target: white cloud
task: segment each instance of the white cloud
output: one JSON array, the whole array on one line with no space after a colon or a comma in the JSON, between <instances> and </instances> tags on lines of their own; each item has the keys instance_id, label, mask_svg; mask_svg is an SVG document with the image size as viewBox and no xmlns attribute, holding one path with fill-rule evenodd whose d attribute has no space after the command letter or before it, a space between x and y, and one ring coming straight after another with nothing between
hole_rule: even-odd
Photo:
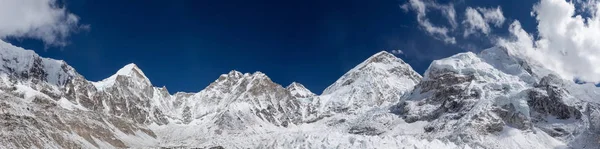
<instances>
[{"instance_id":1,"label":"white cloud","mask_svg":"<svg viewBox=\"0 0 600 149\"><path fill-rule=\"evenodd\" d=\"M409 0L409 2L400 7L406 11L411 10L417 13L417 21L420 27L430 35L437 39L441 40L449 44L456 44L456 40L453 36L448 35L451 29L456 27L456 12L453 5L444 5L438 4L434 2L430 2L426 3L420 0ZM444 26L439 26L432 24L429 20L427 16L427 10L432 9L441 11L449 22L452 27L450 29Z\"/></svg>"},{"instance_id":2,"label":"white cloud","mask_svg":"<svg viewBox=\"0 0 600 149\"><path fill-rule=\"evenodd\" d=\"M475 9L468 7L465 12L465 19L463 22L464 26L465 24L465 29L464 36L466 37L479 31L487 35L490 31L490 29L487 23L484 19L482 15Z\"/></svg>"},{"instance_id":3,"label":"white cloud","mask_svg":"<svg viewBox=\"0 0 600 149\"><path fill-rule=\"evenodd\" d=\"M465 11L465 20L462 22L465 26L465 30L463 34L464 37L468 37L469 35L474 34L480 32L487 35L491 32L491 25L494 25L496 27L501 27L505 20L505 18L500 7L494 8L476 8L467 7Z\"/></svg>"},{"instance_id":4,"label":"white cloud","mask_svg":"<svg viewBox=\"0 0 600 149\"><path fill-rule=\"evenodd\" d=\"M448 21L448 23L453 27L451 28L456 28L457 26L456 15L456 11L453 4L443 5L437 3L431 2L433 3L428 3L427 7L428 6L441 11L444 16Z\"/></svg>"},{"instance_id":5,"label":"white cloud","mask_svg":"<svg viewBox=\"0 0 600 149\"><path fill-rule=\"evenodd\" d=\"M595 7L596 3L592 6L585 4L578 9L592 9L590 18L585 18L575 13L582 11L577 9L574 4L563 0L542 0L534 6L533 13L538 23L537 28L537 40L532 37L532 35L523 30L519 22L515 21L510 27L510 32L516 38L512 40L501 40L498 44L509 48L532 59L536 60L543 64L548 68L556 72L566 79L578 79L587 82L600 82L600 39L600 9Z\"/></svg>"},{"instance_id":6,"label":"white cloud","mask_svg":"<svg viewBox=\"0 0 600 149\"><path fill-rule=\"evenodd\" d=\"M401 50L399 49L398 49L396 50L392 50L391 53L397 55L401 55L405 53Z\"/></svg>"},{"instance_id":7,"label":"white cloud","mask_svg":"<svg viewBox=\"0 0 600 149\"><path fill-rule=\"evenodd\" d=\"M486 21L487 22L493 24L497 27L501 27L503 24L505 20L505 18L502 11L500 7L492 8L484 8L478 7L477 10L482 13Z\"/></svg>"},{"instance_id":8,"label":"white cloud","mask_svg":"<svg viewBox=\"0 0 600 149\"><path fill-rule=\"evenodd\" d=\"M67 44L66 39L72 33L82 28L86 29L90 26L83 25L79 25L79 18L74 14L70 13L64 8L58 6L56 0L0 0L0 39L4 39L8 37L23 38L32 38L41 40L45 42L45 44L55 46L64 46Z\"/></svg>"}]
</instances>

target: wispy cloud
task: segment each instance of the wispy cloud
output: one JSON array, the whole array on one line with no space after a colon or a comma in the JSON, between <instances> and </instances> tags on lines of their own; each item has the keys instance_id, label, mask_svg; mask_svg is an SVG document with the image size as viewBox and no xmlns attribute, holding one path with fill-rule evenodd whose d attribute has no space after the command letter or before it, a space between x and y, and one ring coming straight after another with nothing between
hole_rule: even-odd
<instances>
[{"instance_id":1,"label":"wispy cloud","mask_svg":"<svg viewBox=\"0 0 600 149\"><path fill-rule=\"evenodd\" d=\"M443 41L448 44L456 44L456 39L448 34L457 26L456 19L456 12L452 4L446 5L439 4L434 2L425 2L421 0L409 0L408 3L401 5L401 8L408 12L410 10L414 11L417 15L417 21L420 27L426 32L430 35L435 38ZM437 10L442 12L449 23L452 27L448 27L441 25L436 25L432 24L427 16L427 11L431 9L432 10Z\"/></svg>"},{"instance_id":2,"label":"wispy cloud","mask_svg":"<svg viewBox=\"0 0 600 149\"><path fill-rule=\"evenodd\" d=\"M501 27L505 21L506 20L503 14L501 7L491 8L486 8L478 7L477 10L481 13L483 14L485 21L491 24L494 24L494 26L499 27Z\"/></svg>"},{"instance_id":3,"label":"wispy cloud","mask_svg":"<svg viewBox=\"0 0 600 149\"><path fill-rule=\"evenodd\" d=\"M395 55L403 55L404 53L402 50L398 49L394 50L391 50L390 52Z\"/></svg>"},{"instance_id":4,"label":"wispy cloud","mask_svg":"<svg viewBox=\"0 0 600 149\"><path fill-rule=\"evenodd\" d=\"M32 38L42 40L46 45L55 46L65 46L67 43L67 37L81 29L89 29L89 25L79 25L79 17L74 14L69 12L64 7L57 5L57 0L0 0L0 38L4 39L8 37L21 38Z\"/></svg>"},{"instance_id":5,"label":"wispy cloud","mask_svg":"<svg viewBox=\"0 0 600 149\"><path fill-rule=\"evenodd\" d=\"M465 19L462 23L466 26L463 35L464 37L468 37L470 35L481 32L487 36L491 31L491 25L498 27L502 26L505 20L505 18L500 7L494 8L477 8L467 7L465 11Z\"/></svg>"}]
</instances>

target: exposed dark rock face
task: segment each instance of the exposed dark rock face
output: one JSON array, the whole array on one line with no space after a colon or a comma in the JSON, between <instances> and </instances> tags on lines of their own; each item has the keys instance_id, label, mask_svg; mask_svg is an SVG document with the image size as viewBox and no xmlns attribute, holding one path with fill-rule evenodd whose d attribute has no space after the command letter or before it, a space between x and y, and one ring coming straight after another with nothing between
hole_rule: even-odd
<instances>
[{"instance_id":1,"label":"exposed dark rock face","mask_svg":"<svg viewBox=\"0 0 600 149\"><path fill-rule=\"evenodd\" d=\"M428 106L438 107L433 111L410 113L415 107L414 106L407 106L408 103L403 102L395 108L401 108L398 110L393 110L401 114L407 122L412 122L421 120L430 121L437 119L441 116L445 116L452 119L459 119L465 114L466 110L472 108L474 103L472 100L479 98L478 92L474 91L469 94L464 87L475 78L472 76L461 75L448 71L441 70L430 74L429 79L421 81L415 88L417 89L410 94L430 94L431 96L424 99L415 100L413 104L417 107ZM408 102L413 102L411 98Z\"/></svg>"},{"instance_id":2,"label":"exposed dark rock face","mask_svg":"<svg viewBox=\"0 0 600 149\"><path fill-rule=\"evenodd\" d=\"M65 94L64 97L70 101L74 103L78 103L87 108L95 111L99 111L103 110L103 100L98 100L99 98L104 97L103 93L98 93L96 87L91 83L80 76L76 76L72 78L74 79L69 79L66 84L63 90Z\"/></svg>"},{"instance_id":3,"label":"exposed dark rock face","mask_svg":"<svg viewBox=\"0 0 600 149\"><path fill-rule=\"evenodd\" d=\"M540 82L534 85L535 89L529 90L529 98L528 103L532 110L536 112L535 115L540 117L549 115L554 116L558 119L568 119L570 118L581 119L582 114L576 107L565 104L564 100L568 100L567 97L570 94L562 87L564 86L558 76L553 75L549 75L542 78Z\"/></svg>"},{"instance_id":4,"label":"exposed dark rock face","mask_svg":"<svg viewBox=\"0 0 600 149\"><path fill-rule=\"evenodd\" d=\"M210 149L226 149L224 147L220 146L214 146L212 147L208 148Z\"/></svg>"},{"instance_id":5,"label":"exposed dark rock face","mask_svg":"<svg viewBox=\"0 0 600 149\"><path fill-rule=\"evenodd\" d=\"M578 124L583 123L583 116L582 109L574 105L578 101L564 88L565 86L562 80L557 76L551 74L542 78L539 83L534 84L534 88L526 90L528 99L527 104L529 105L530 109L531 122L537 127L551 136L565 140L572 139L573 136L581 133L581 130L576 130ZM561 125L550 125L547 123L552 123L558 121L564 121L565 124ZM569 99L572 103L568 103ZM574 121L578 123L573 123Z\"/></svg>"},{"instance_id":6,"label":"exposed dark rock face","mask_svg":"<svg viewBox=\"0 0 600 149\"><path fill-rule=\"evenodd\" d=\"M524 130L530 129L532 126L532 124L528 117L523 113L518 112L513 104L509 104L501 107L495 107L493 110L494 114L495 113L509 126L519 129Z\"/></svg>"},{"instance_id":7,"label":"exposed dark rock face","mask_svg":"<svg viewBox=\"0 0 600 149\"><path fill-rule=\"evenodd\" d=\"M352 134L366 135L370 135L372 136L382 134L384 131L377 129L377 128L365 126L365 127L354 126L353 128L352 126L348 132Z\"/></svg>"},{"instance_id":8,"label":"exposed dark rock face","mask_svg":"<svg viewBox=\"0 0 600 149\"><path fill-rule=\"evenodd\" d=\"M532 89L529 93L530 100L528 102L532 109L534 111L541 116L545 116L549 115L554 116L558 119L567 119L571 118L580 119L582 115L580 111L575 107L566 105L562 100L561 94L556 94L555 90L549 92L547 91L536 89Z\"/></svg>"}]
</instances>

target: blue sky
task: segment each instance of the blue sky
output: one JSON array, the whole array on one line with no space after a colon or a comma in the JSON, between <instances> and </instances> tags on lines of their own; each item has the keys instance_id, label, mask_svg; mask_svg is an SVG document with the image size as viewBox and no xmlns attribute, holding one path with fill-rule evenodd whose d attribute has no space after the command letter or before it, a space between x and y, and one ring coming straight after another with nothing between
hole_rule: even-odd
<instances>
[{"instance_id":1,"label":"blue sky","mask_svg":"<svg viewBox=\"0 0 600 149\"><path fill-rule=\"evenodd\" d=\"M456 39L455 43L450 44L427 32L418 20L417 12L401 6L411 3L405 0L315 0L293 1L269 0L228 0L214 1L180 0L165 1L151 0L65 0L60 2L71 13L79 17L78 23L87 27L66 37L67 44L63 46L46 45L44 41L30 38L11 37L4 39L15 45L34 50L41 56L64 60L89 80L96 81L106 78L128 63L136 63L156 86L165 86L172 91L198 92L216 79L221 74L234 70L245 72L261 71L267 74L271 79L285 87L293 81L300 82L314 92L319 93L353 67L378 51L402 50L404 54L396 55L413 66L416 71L422 74L433 60L449 56L460 52L481 50L493 46L493 38L509 36L509 24L518 19L526 32L536 33L536 19L531 16L532 8L536 0L492 0L424 1L428 5L427 20L438 26L452 26L441 10L430 6L436 5L452 6L456 13L457 28L448 34ZM464 29L465 11L466 7L479 8L500 8L506 20L499 26L490 25L490 35L479 33L464 37Z\"/></svg>"}]
</instances>

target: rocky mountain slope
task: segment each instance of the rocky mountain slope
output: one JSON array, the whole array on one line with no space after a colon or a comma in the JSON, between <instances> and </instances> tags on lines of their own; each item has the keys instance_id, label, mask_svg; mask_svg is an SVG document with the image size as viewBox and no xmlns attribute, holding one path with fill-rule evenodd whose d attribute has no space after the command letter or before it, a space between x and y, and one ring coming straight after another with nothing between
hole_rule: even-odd
<instances>
[{"instance_id":1,"label":"rocky mountain slope","mask_svg":"<svg viewBox=\"0 0 600 149\"><path fill-rule=\"evenodd\" d=\"M412 92L402 97L401 101L393 110L408 123L426 121L424 137L437 139L446 138L453 142L461 144L471 144L471 147L492 148L593 148L600 143L595 132L597 128L592 127L593 119L597 119L594 109L598 108L598 99L592 100L585 99L586 94L574 94L569 91L569 87L578 86L553 74L541 75L537 74L531 70L538 66L534 63L529 63L517 57L512 57L509 50L504 48L491 48L484 51L478 55L473 53L463 53L433 62L427 71L423 80L415 88ZM589 91L598 92L598 88L590 87ZM596 99L600 96L594 95ZM590 136L595 139L590 140Z\"/></svg>"},{"instance_id":2,"label":"rocky mountain slope","mask_svg":"<svg viewBox=\"0 0 600 149\"><path fill-rule=\"evenodd\" d=\"M1 131L0 148L108 148L150 145L156 145L156 135L142 124L128 117L136 114L132 111L123 111L131 106L115 104L119 100L111 100L111 97L103 96L104 92L100 92L90 82L86 80L63 61L54 60L40 57L32 51L16 47L4 42L0 42L0 99ZM112 112L104 107L122 108L121 113Z\"/></svg>"},{"instance_id":3,"label":"rocky mountain slope","mask_svg":"<svg viewBox=\"0 0 600 149\"><path fill-rule=\"evenodd\" d=\"M485 50L480 53L462 53L440 60L434 61L422 77L402 60L387 52L379 52L350 70L325 90L322 95L316 95L299 83L293 83L284 88L262 72L244 73L233 71L222 75L204 89L196 93L181 93L169 94L166 87L155 87L139 67L134 64L127 65L108 78L97 82L88 81L63 61L42 58L33 52L0 41L0 148L109 148L208 147L221 146L227 148L574 148L594 148L600 144L600 90L593 85L576 83L564 79L534 62L515 54L509 48L497 47Z\"/></svg>"}]
</instances>

